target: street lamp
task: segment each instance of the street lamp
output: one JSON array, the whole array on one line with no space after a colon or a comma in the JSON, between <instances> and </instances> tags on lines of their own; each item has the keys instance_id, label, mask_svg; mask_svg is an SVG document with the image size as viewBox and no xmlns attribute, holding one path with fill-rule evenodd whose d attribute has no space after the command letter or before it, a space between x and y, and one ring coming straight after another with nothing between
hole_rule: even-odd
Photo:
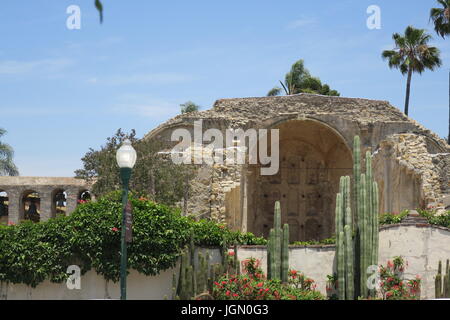
<instances>
[{"instance_id":1,"label":"street lamp","mask_svg":"<svg viewBox=\"0 0 450 320\"><path fill-rule=\"evenodd\" d=\"M122 214L121 245L121 255L120 278L120 286L121 300L126 300L126 289L127 255L127 246L125 237L126 233L126 207L128 200L128 195L129 181L131 176L132 170L135 164L136 160L136 152L132 146L129 139L124 140L122 145L117 151L116 156L116 160L118 165L120 169L120 176L122 183L123 188L122 197L122 205L123 209Z\"/></svg>"}]
</instances>

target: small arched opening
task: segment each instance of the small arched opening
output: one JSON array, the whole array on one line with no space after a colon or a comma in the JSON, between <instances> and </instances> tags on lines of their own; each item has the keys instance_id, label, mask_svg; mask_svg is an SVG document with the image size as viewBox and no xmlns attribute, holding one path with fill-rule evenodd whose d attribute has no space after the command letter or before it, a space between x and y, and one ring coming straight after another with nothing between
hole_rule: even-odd
<instances>
[{"instance_id":1,"label":"small arched opening","mask_svg":"<svg viewBox=\"0 0 450 320\"><path fill-rule=\"evenodd\" d=\"M28 190L28 191L23 192L21 202L21 216L26 220L30 220L34 222L39 222L40 220L40 203L41 205L40 199L41 201L40 196L37 192L32 190Z\"/></svg>"},{"instance_id":2,"label":"small arched opening","mask_svg":"<svg viewBox=\"0 0 450 320\"><path fill-rule=\"evenodd\" d=\"M77 200L78 203L83 203L88 202L92 200L92 196L90 191L88 190L83 190L79 192Z\"/></svg>"},{"instance_id":3,"label":"small arched opening","mask_svg":"<svg viewBox=\"0 0 450 320\"><path fill-rule=\"evenodd\" d=\"M52 196L52 217L56 217L62 215L66 215L67 211L67 192L62 189L58 189L53 191Z\"/></svg>"},{"instance_id":4,"label":"small arched opening","mask_svg":"<svg viewBox=\"0 0 450 320\"><path fill-rule=\"evenodd\" d=\"M7 192L0 190L0 224L7 224L8 222L8 214L9 214L8 210L9 204L9 200Z\"/></svg>"}]
</instances>

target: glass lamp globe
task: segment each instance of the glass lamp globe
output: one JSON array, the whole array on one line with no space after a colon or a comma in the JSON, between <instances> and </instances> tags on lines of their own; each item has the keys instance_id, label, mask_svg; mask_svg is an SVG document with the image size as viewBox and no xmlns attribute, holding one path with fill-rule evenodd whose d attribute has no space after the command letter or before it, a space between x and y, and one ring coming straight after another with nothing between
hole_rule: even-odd
<instances>
[{"instance_id":1,"label":"glass lamp globe","mask_svg":"<svg viewBox=\"0 0 450 320\"><path fill-rule=\"evenodd\" d=\"M127 140L124 140L122 145L117 151L116 155L116 159L117 163L120 168L128 168L132 169L134 166L136 162L136 152L134 148L132 146L130 140L126 139Z\"/></svg>"}]
</instances>

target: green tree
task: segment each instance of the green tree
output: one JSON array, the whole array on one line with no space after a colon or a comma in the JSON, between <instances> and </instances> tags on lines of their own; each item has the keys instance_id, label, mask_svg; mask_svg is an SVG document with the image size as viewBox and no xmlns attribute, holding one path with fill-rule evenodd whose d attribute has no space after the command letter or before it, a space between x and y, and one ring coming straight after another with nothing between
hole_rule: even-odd
<instances>
[{"instance_id":1,"label":"green tree","mask_svg":"<svg viewBox=\"0 0 450 320\"><path fill-rule=\"evenodd\" d=\"M159 152L164 146L158 140L145 139L137 140L135 131L133 129L128 135L119 129L114 136L107 138L107 143L98 150L90 149L82 159L84 169L75 170L76 177L86 180L94 184L92 190L95 195L100 196L121 188L121 184L118 167L115 158L117 150L125 139L129 139L132 143L137 153L137 161L134 168L130 183L131 190L143 196L149 196L152 200L169 205L173 205L177 202L188 198L190 189L189 182L194 173L192 168L186 165L176 165L169 159Z\"/></svg>"},{"instance_id":2,"label":"green tree","mask_svg":"<svg viewBox=\"0 0 450 320\"><path fill-rule=\"evenodd\" d=\"M443 39L450 34L450 0L436 0L443 8L432 8L430 12L430 19L433 21L436 33L438 33Z\"/></svg>"},{"instance_id":3,"label":"green tree","mask_svg":"<svg viewBox=\"0 0 450 320\"><path fill-rule=\"evenodd\" d=\"M183 104L180 104L181 109L181 113L183 114L196 111L199 111L200 107L200 106L191 101L189 101Z\"/></svg>"},{"instance_id":4,"label":"green tree","mask_svg":"<svg viewBox=\"0 0 450 320\"><path fill-rule=\"evenodd\" d=\"M438 0L438 3L442 5L442 8L432 8L430 12L430 18L434 24L435 30L443 39L450 34L450 0ZM449 121L448 142L450 145L450 95L449 98Z\"/></svg>"},{"instance_id":5,"label":"green tree","mask_svg":"<svg viewBox=\"0 0 450 320\"><path fill-rule=\"evenodd\" d=\"M16 166L13 161L13 157L14 153L13 148L9 145L0 141L0 175L14 176L18 176L19 174L18 170ZM0 128L0 138L6 134L7 132L4 128Z\"/></svg>"},{"instance_id":6,"label":"green tree","mask_svg":"<svg viewBox=\"0 0 450 320\"><path fill-rule=\"evenodd\" d=\"M385 50L382 54L383 59L388 60L389 67L399 69L403 75L407 75L407 82L404 113L408 116L412 73L417 72L420 74L427 69L432 70L442 65L439 49L428 45L432 38L424 29L417 29L411 26L407 26L404 36L394 32L392 39L395 41L395 48L392 50Z\"/></svg>"},{"instance_id":7,"label":"green tree","mask_svg":"<svg viewBox=\"0 0 450 320\"><path fill-rule=\"evenodd\" d=\"M339 92L330 89L329 85L323 84L320 79L311 75L308 69L305 68L304 64L304 60L299 60L293 64L290 71L286 74L284 82L280 81L281 87L275 87L269 91L268 96L275 96L279 95L284 91L286 95L290 95L302 93L309 93L333 96L340 96Z\"/></svg>"}]
</instances>

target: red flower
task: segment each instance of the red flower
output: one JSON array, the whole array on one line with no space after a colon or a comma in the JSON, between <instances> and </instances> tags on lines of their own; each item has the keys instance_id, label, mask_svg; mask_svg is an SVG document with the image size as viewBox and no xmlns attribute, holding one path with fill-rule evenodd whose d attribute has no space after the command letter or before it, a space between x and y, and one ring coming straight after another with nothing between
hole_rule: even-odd
<instances>
[{"instance_id":1,"label":"red flower","mask_svg":"<svg viewBox=\"0 0 450 320\"><path fill-rule=\"evenodd\" d=\"M258 286L259 288L263 286L263 282L261 282L257 284L257 288Z\"/></svg>"},{"instance_id":2,"label":"red flower","mask_svg":"<svg viewBox=\"0 0 450 320\"><path fill-rule=\"evenodd\" d=\"M11 221L10 222L9 220L8 225L11 226L15 225L15 223Z\"/></svg>"},{"instance_id":3,"label":"red flower","mask_svg":"<svg viewBox=\"0 0 450 320\"><path fill-rule=\"evenodd\" d=\"M230 296L230 291L229 290L226 292L226 296Z\"/></svg>"},{"instance_id":4,"label":"red flower","mask_svg":"<svg viewBox=\"0 0 450 320\"><path fill-rule=\"evenodd\" d=\"M235 252L233 251L229 251L228 254L230 256L234 256L235 254Z\"/></svg>"},{"instance_id":5,"label":"red flower","mask_svg":"<svg viewBox=\"0 0 450 320\"><path fill-rule=\"evenodd\" d=\"M119 229L115 227L114 227L110 229L113 231L116 232L120 231L119 230Z\"/></svg>"},{"instance_id":6,"label":"red flower","mask_svg":"<svg viewBox=\"0 0 450 320\"><path fill-rule=\"evenodd\" d=\"M235 293L234 292L233 297L238 297L238 294Z\"/></svg>"}]
</instances>

